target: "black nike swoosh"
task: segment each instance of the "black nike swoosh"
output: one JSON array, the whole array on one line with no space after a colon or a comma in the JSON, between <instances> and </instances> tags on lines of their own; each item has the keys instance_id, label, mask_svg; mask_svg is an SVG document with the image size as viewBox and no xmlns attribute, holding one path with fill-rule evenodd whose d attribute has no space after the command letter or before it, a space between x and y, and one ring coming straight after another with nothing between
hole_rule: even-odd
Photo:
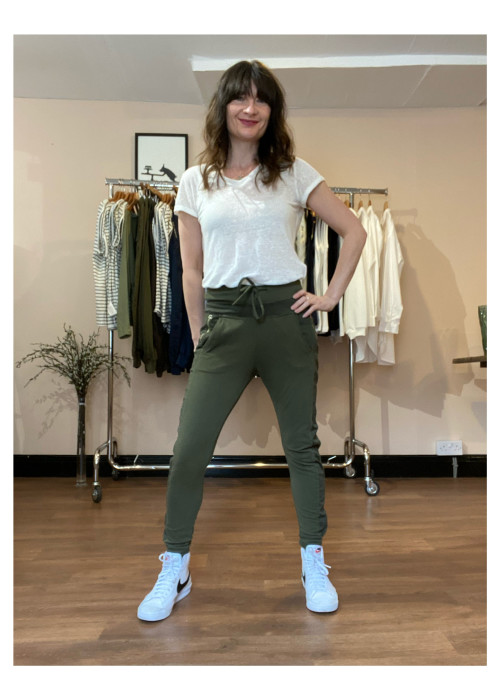
<instances>
[{"instance_id":1,"label":"black nike swoosh","mask_svg":"<svg viewBox=\"0 0 500 700\"><path fill-rule=\"evenodd\" d=\"M190 575L188 575L188 577L184 583L181 583L180 579L177 586L177 593L180 593L190 580Z\"/></svg>"},{"instance_id":2,"label":"black nike swoosh","mask_svg":"<svg viewBox=\"0 0 500 700\"><path fill-rule=\"evenodd\" d=\"M305 574L302 575L302 576L302 577L304 584L306 579Z\"/></svg>"}]
</instances>

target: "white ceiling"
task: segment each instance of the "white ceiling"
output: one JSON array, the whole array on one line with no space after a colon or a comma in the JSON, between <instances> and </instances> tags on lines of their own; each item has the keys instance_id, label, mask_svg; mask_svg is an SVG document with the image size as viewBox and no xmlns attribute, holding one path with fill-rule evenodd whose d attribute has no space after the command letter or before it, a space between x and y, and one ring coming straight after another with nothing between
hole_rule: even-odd
<instances>
[{"instance_id":1,"label":"white ceiling","mask_svg":"<svg viewBox=\"0 0 500 700\"><path fill-rule=\"evenodd\" d=\"M272 69L285 87L289 108L377 108L460 107L486 105L486 35L155 35L15 35L14 40L14 97L60 99L162 102L201 105L207 103L223 70L237 60L258 58Z\"/></svg>"}]
</instances>

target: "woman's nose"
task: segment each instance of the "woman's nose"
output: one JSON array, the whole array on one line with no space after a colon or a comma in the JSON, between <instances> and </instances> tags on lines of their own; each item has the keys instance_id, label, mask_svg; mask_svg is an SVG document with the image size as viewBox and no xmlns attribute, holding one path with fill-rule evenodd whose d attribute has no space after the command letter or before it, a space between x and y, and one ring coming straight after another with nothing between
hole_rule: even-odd
<instances>
[{"instance_id":1,"label":"woman's nose","mask_svg":"<svg viewBox=\"0 0 500 700\"><path fill-rule=\"evenodd\" d=\"M256 99L252 97L249 97L246 102L244 109L245 112L248 112L253 113L256 109Z\"/></svg>"}]
</instances>

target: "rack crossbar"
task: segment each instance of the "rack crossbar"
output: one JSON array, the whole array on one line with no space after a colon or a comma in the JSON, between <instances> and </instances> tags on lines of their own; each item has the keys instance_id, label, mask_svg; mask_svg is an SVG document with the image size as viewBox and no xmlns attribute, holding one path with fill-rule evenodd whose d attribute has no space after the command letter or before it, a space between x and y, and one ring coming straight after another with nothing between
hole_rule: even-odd
<instances>
[{"instance_id":1,"label":"rack crossbar","mask_svg":"<svg viewBox=\"0 0 500 700\"><path fill-rule=\"evenodd\" d=\"M352 195L361 194L375 194L388 195L388 189L386 188L379 189L375 188L361 188L339 187L332 187L331 190L336 193L343 194L354 194Z\"/></svg>"},{"instance_id":2,"label":"rack crossbar","mask_svg":"<svg viewBox=\"0 0 500 700\"><path fill-rule=\"evenodd\" d=\"M175 181L165 182L167 181L149 180L132 179L112 178L106 178L105 184L110 185L136 186L145 185L150 185L154 184L157 188L168 188L172 189L178 186L179 182Z\"/></svg>"}]
</instances>

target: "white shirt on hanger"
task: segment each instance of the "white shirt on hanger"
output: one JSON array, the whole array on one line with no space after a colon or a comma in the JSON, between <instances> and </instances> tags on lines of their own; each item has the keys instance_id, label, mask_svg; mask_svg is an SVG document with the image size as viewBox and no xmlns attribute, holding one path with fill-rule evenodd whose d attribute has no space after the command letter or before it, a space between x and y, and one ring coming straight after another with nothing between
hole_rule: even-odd
<instances>
[{"instance_id":1,"label":"white shirt on hanger","mask_svg":"<svg viewBox=\"0 0 500 700\"><path fill-rule=\"evenodd\" d=\"M299 259L305 264L306 252L307 228L305 214L302 217L296 237L295 242L295 250ZM300 280L302 288L306 290L307 284L307 277L306 275Z\"/></svg>"},{"instance_id":2,"label":"white shirt on hanger","mask_svg":"<svg viewBox=\"0 0 500 700\"><path fill-rule=\"evenodd\" d=\"M378 346L378 363L382 365L395 364L394 335L398 333L403 308L400 284L400 278L404 262L394 223L390 209L388 207L383 213L381 224L384 237L384 245L381 263L381 295Z\"/></svg>"},{"instance_id":3,"label":"white shirt on hanger","mask_svg":"<svg viewBox=\"0 0 500 700\"><path fill-rule=\"evenodd\" d=\"M314 293L319 296L324 295L329 285L328 272L328 225L317 216L315 227L314 236L315 251L314 270ZM327 333L329 329L328 311L317 311L317 323L315 327L317 333Z\"/></svg>"},{"instance_id":4,"label":"white shirt on hanger","mask_svg":"<svg viewBox=\"0 0 500 700\"><path fill-rule=\"evenodd\" d=\"M370 254L371 250L367 241L353 276L344 294L342 309L341 334L346 334L352 340L366 335L366 331L368 327L375 324L373 294L370 283ZM350 209L359 218L366 231L366 211L362 206L358 211Z\"/></svg>"},{"instance_id":5,"label":"white shirt on hanger","mask_svg":"<svg viewBox=\"0 0 500 700\"><path fill-rule=\"evenodd\" d=\"M369 291L372 293L368 300L370 305L369 322L364 336L360 336L355 340L356 354L356 362L376 362L378 352L378 323L380 316L380 267L383 244L383 232L378 218L370 204L364 213L361 208L362 223L367 233L367 240L363 253L365 260Z\"/></svg>"}]
</instances>

